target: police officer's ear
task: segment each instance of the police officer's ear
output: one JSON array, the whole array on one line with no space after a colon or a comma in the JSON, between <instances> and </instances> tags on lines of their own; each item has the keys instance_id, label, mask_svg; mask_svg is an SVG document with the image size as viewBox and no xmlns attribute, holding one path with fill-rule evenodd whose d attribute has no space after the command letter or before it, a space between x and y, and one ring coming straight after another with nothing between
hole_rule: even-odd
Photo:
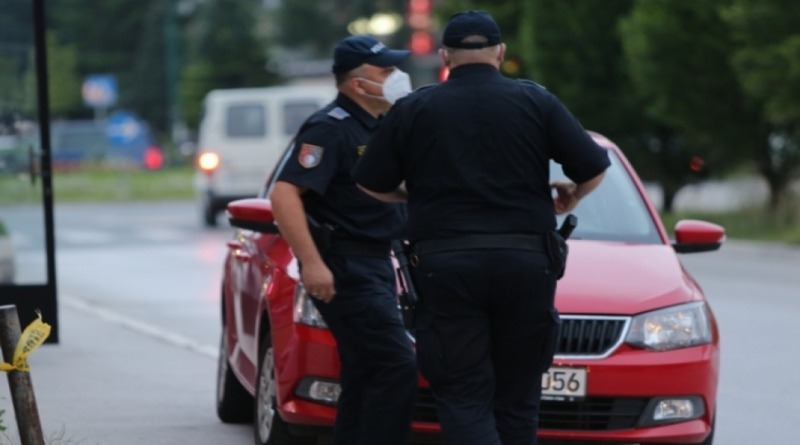
<instances>
[{"instance_id":1,"label":"police officer's ear","mask_svg":"<svg viewBox=\"0 0 800 445\"><path fill-rule=\"evenodd\" d=\"M506 49L507 48L505 43L501 43L498 45L498 49L497 58L498 64L502 63L504 61Z\"/></svg>"},{"instance_id":2,"label":"police officer's ear","mask_svg":"<svg viewBox=\"0 0 800 445\"><path fill-rule=\"evenodd\" d=\"M450 58L447 50L441 47L438 51L440 57L445 67L449 67L450 65Z\"/></svg>"}]
</instances>

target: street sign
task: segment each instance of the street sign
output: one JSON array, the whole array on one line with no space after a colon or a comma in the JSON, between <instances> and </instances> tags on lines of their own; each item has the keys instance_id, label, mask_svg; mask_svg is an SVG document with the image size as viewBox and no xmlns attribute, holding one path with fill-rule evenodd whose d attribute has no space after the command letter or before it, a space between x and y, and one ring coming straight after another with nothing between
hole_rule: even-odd
<instances>
[{"instance_id":1,"label":"street sign","mask_svg":"<svg viewBox=\"0 0 800 445\"><path fill-rule=\"evenodd\" d=\"M118 91L116 78L112 75L90 75L85 78L82 87L82 97L85 105L94 108L107 108L115 104L117 100Z\"/></svg>"},{"instance_id":2,"label":"street sign","mask_svg":"<svg viewBox=\"0 0 800 445\"><path fill-rule=\"evenodd\" d=\"M139 120L134 114L126 112L115 112L107 119L106 126L106 134L111 144L118 146L123 146L132 142L143 133L142 125Z\"/></svg>"}]
</instances>

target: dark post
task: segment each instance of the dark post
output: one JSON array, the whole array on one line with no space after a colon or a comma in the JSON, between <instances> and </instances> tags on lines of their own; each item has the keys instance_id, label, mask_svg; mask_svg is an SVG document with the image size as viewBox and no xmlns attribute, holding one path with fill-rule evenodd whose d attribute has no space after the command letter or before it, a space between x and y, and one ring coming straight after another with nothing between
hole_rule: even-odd
<instances>
[{"instance_id":1,"label":"dark post","mask_svg":"<svg viewBox=\"0 0 800 445\"><path fill-rule=\"evenodd\" d=\"M8 381L21 441L21 445L45 445L39 415L29 372L14 370L8 372ZM0 347L2 351L4 361L13 364L15 350L21 335L21 329L16 307L12 305L0 306Z\"/></svg>"}]
</instances>

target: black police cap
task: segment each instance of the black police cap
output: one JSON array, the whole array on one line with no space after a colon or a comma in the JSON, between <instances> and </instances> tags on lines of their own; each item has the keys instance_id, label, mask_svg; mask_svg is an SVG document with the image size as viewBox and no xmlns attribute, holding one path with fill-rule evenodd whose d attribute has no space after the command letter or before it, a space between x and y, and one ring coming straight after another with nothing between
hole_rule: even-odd
<instances>
[{"instance_id":1,"label":"black police cap","mask_svg":"<svg viewBox=\"0 0 800 445\"><path fill-rule=\"evenodd\" d=\"M363 64L368 64L381 67L385 67L396 66L406 58L411 53L406 50L396 50L388 48L385 44L370 36L362 35L347 37L337 44L334 50L334 61L332 69L334 74L339 74L347 72Z\"/></svg>"},{"instance_id":2,"label":"black police cap","mask_svg":"<svg viewBox=\"0 0 800 445\"><path fill-rule=\"evenodd\" d=\"M451 16L446 25L443 34L443 45L450 48L477 49L498 45L502 42L499 28L492 16L487 11L473 10L462 11ZM486 38L486 42L464 42L464 39L469 36L481 36Z\"/></svg>"}]
</instances>

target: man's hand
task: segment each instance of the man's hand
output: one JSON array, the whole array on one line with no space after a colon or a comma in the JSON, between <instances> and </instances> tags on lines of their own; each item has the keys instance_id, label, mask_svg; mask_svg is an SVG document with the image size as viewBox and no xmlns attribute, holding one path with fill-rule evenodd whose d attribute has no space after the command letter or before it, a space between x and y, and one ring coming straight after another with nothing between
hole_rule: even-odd
<instances>
[{"instance_id":1,"label":"man's hand","mask_svg":"<svg viewBox=\"0 0 800 445\"><path fill-rule=\"evenodd\" d=\"M556 194L554 197L554 207L556 215L561 215L572 211L578 203L579 199L576 195L577 186L575 183L568 181L555 181L550 184L551 188L555 190Z\"/></svg>"},{"instance_id":2,"label":"man's hand","mask_svg":"<svg viewBox=\"0 0 800 445\"><path fill-rule=\"evenodd\" d=\"M303 263L301 267L301 279L306 291L310 296L326 303L330 302L335 297L335 291L333 274L323 261L309 263Z\"/></svg>"}]
</instances>

